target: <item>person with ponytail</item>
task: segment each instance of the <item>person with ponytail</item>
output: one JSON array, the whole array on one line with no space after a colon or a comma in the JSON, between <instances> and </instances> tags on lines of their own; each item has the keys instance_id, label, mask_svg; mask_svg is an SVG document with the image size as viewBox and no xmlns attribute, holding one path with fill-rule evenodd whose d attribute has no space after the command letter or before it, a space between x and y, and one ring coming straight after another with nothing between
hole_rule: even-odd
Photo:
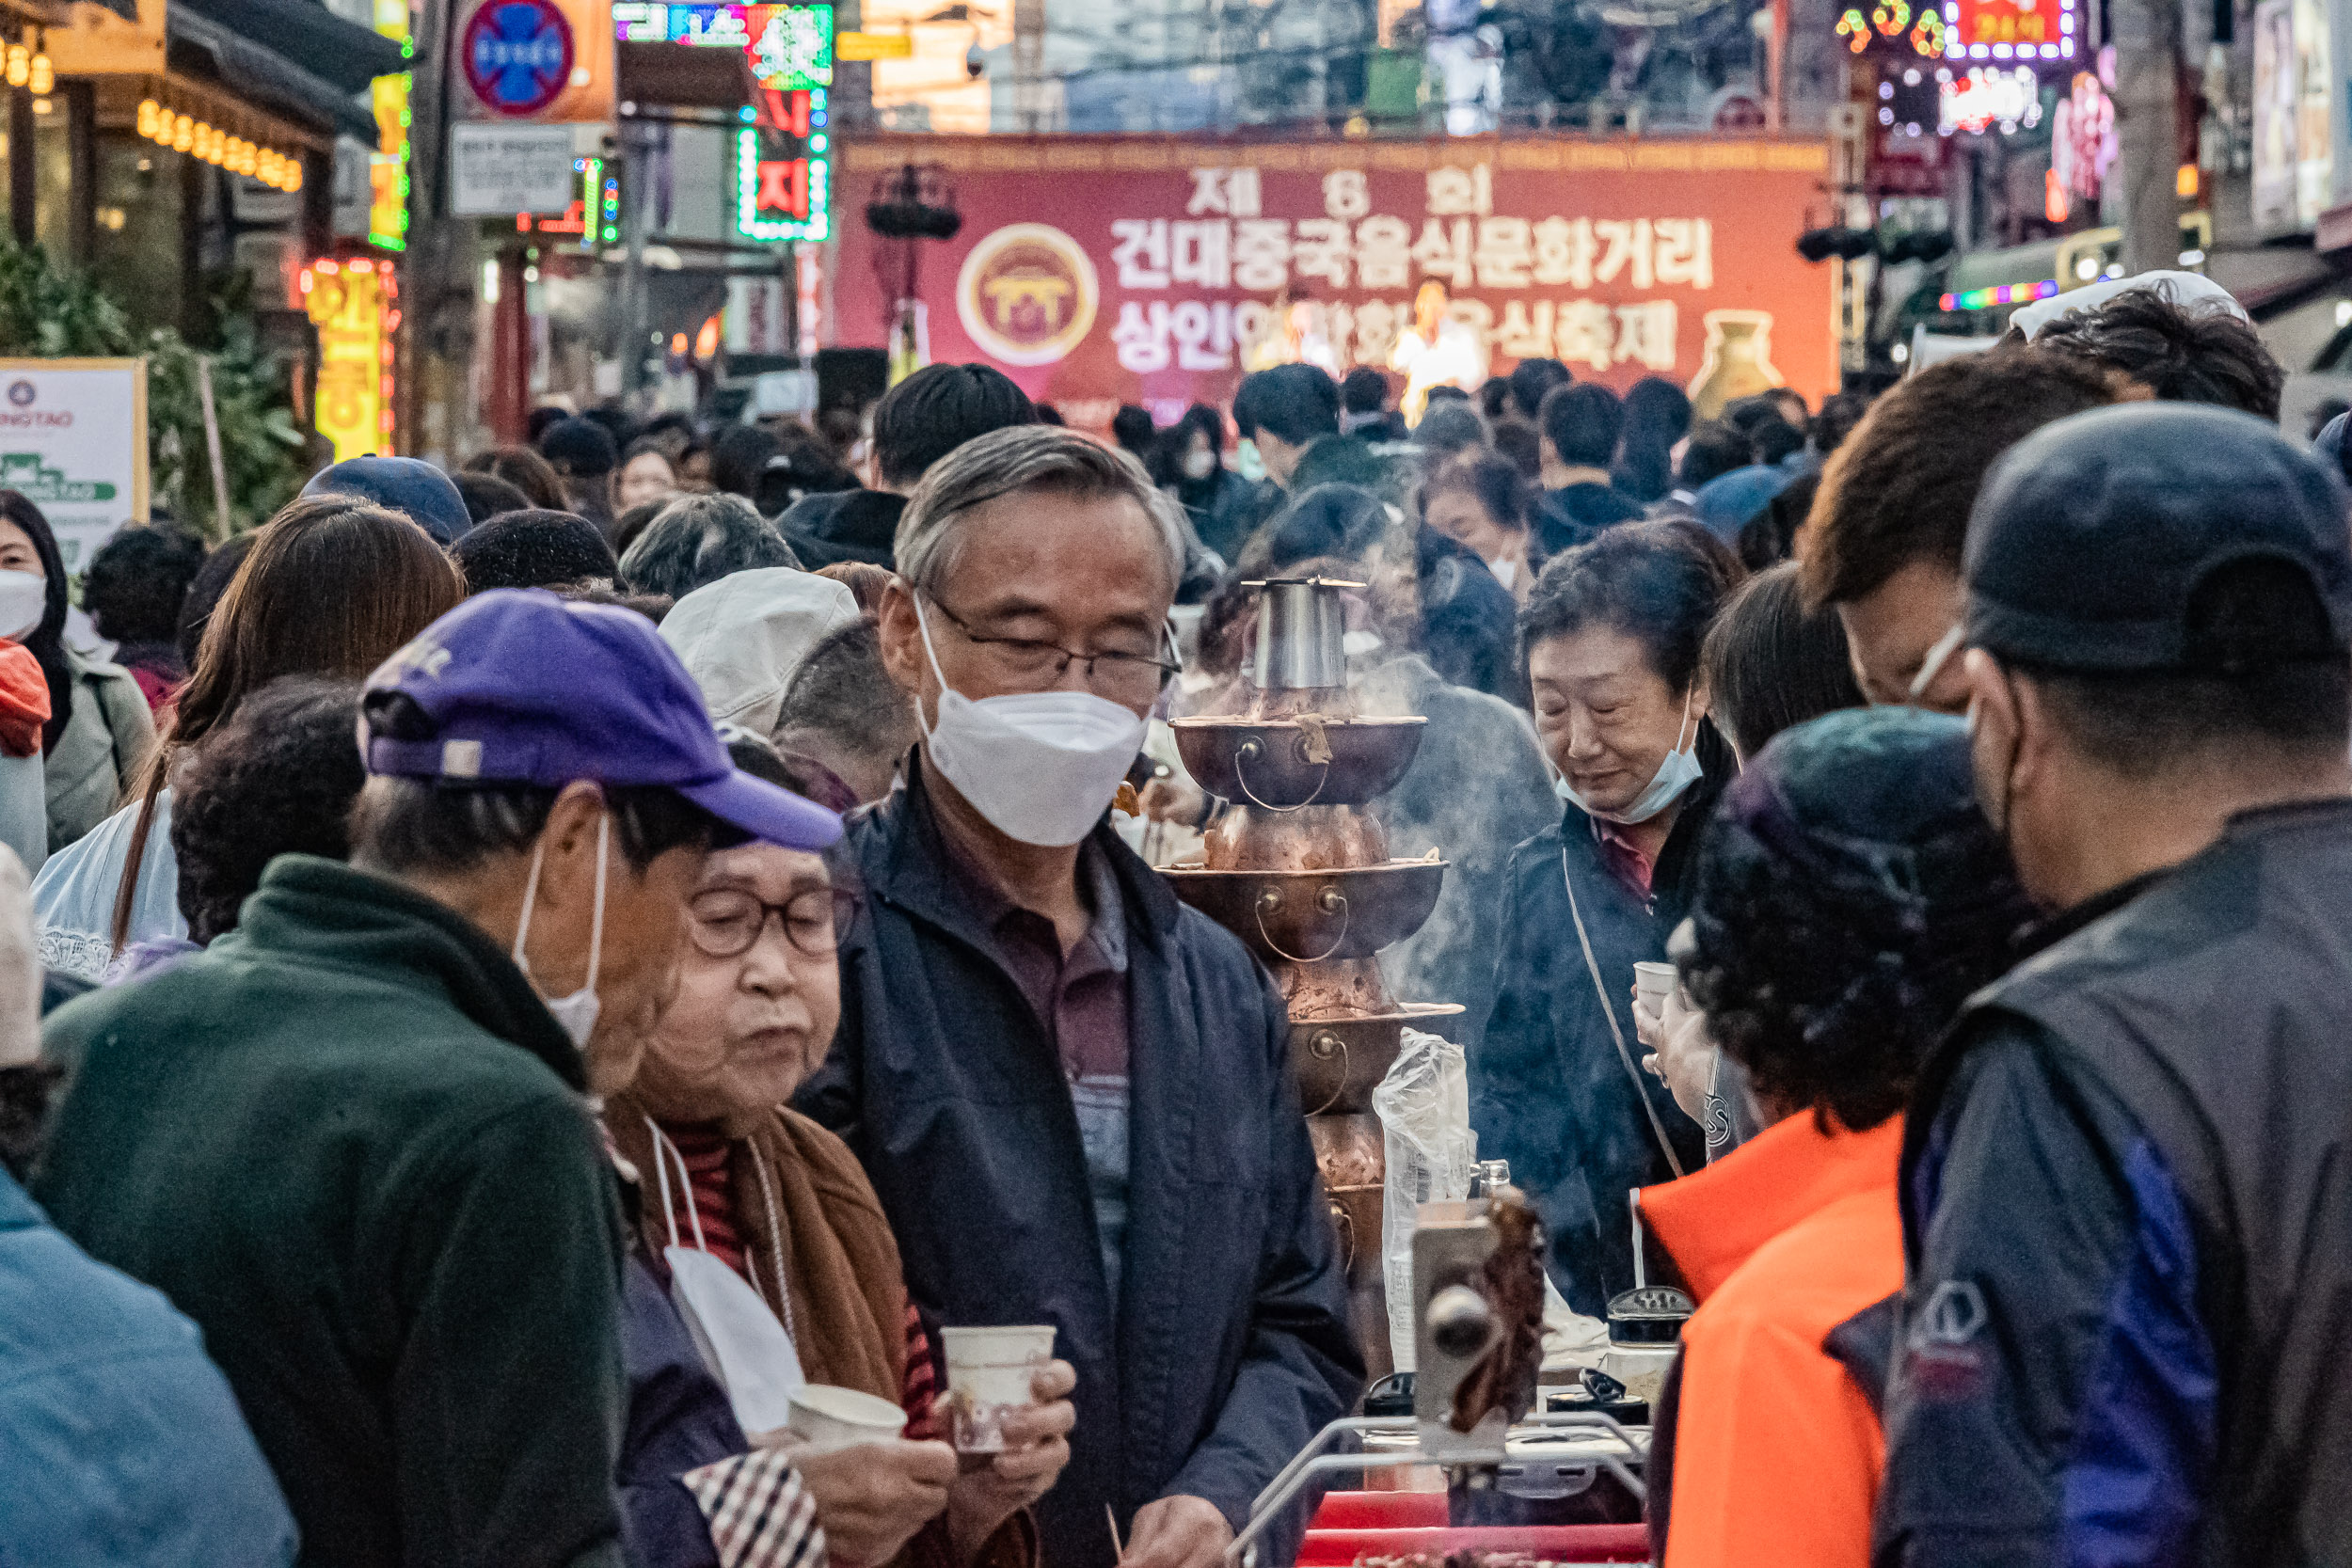
<instances>
[{"instance_id":1,"label":"person with ponytail","mask_svg":"<svg viewBox=\"0 0 2352 1568\"><path fill-rule=\"evenodd\" d=\"M461 575L429 535L405 516L353 497L330 493L297 499L263 527L204 630L191 676L165 721L162 740L130 786L128 803L44 866L32 890L43 964L94 981L129 945L188 933L177 905L177 867L170 847L170 784L176 768L254 690L290 673L360 679L464 596Z\"/></svg>"}]
</instances>

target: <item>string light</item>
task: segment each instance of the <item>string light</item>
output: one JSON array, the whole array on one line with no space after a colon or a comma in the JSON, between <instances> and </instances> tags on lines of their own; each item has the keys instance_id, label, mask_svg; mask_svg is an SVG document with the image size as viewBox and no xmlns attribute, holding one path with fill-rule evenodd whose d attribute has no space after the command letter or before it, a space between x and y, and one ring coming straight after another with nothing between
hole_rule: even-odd
<instances>
[{"instance_id":1,"label":"string light","mask_svg":"<svg viewBox=\"0 0 2352 1568\"><path fill-rule=\"evenodd\" d=\"M29 83L31 64L31 50L23 42L8 45L6 58L5 78L10 87L24 87Z\"/></svg>"},{"instance_id":2,"label":"string light","mask_svg":"<svg viewBox=\"0 0 2352 1568\"><path fill-rule=\"evenodd\" d=\"M37 95L48 95L55 87L54 65L45 51L45 35L37 35L37 42L28 65L28 86L31 92Z\"/></svg>"},{"instance_id":3,"label":"string light","mask_svg":"<svg viewBox=\"0 0 2352 1568\"><path fill-rule=\"evenodd\" d=\"M238 135L167 107L152 98L140 102L136 114L136 128L141 137L288 193L299 191L302 181L300 158Z\"/></svg>"}]
</instances>

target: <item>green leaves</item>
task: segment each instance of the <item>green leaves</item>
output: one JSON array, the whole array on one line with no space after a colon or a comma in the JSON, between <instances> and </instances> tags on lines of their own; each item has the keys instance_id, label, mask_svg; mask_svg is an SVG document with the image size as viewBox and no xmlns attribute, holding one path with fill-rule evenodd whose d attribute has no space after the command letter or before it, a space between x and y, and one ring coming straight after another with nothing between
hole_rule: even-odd
<instances>
[{"instance_id":1,"label":"green leaves","mask_svg":"<svg viewBox=\"0 0 2352 1568\"><path fill-rule=\"evenodd\" d=\"M149 362L149 431L151 494L184 522L210 534L219 526L198 382L198 350L170 327L138 335L119 305L83 273L52 261L41 248L0 239L0 357L146 357ZM231 531L257 527L299 490L306 435L294 421L285 366L258 349L249 313L222 310L221 345L208 353L230 493Z\"/></svg>"}]
</instances>

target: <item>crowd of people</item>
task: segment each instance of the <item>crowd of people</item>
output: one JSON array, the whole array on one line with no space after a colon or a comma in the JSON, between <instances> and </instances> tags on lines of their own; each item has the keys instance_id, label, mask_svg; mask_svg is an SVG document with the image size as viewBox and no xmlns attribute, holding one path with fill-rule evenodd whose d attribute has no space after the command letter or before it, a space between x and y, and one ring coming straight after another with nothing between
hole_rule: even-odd
<instances>
[{"instance_id":1,"label":"crowd of people","mask_svg":"<svg viewBox=\"0 0 2352 1568\"><path fill-rule=\"evenodd\" d=\"M1401 417L1383 375L1279 365L1162 428L1136 406L1097 441L981 365L918 370L862 417L727 426L552 412L453 474L394 456L337 463L273 519L215 549L167 523L124 530L92 560L77 608L40 509L0 494L0 1558L42 1562L1213 1568L1289 1457L1361 1396L1366 1365L1290 1063L1285 1002L1248 950L1153 873L1229 808L1156 758L1168 718L1240 710L1265 577L1346 581L1349 684L1364 712L1423 715L1425 744L1375 808L1391 854L1450 862L1434 917L1383 958L1397 994L1462 1003L1471 1128L1541 1215L1545 1269L1572 1317L1596 1323L1638 1278L1676 1280L1698 1305L1652 1420L1647 1520L1661 1565L2351 1560L2352 1381L2337 1370L2350 1081L2328 1021L2352 973L2352 538L2341 419L2308 451L2277 432L2280 373L2233 304L2169 274L2036 309L1994 348L1815 408L1779 388L1702 417L1662 379L1617 394L1543 359ZM958 1329L1030 1323L1054 1335L995 1449L959 1451L946 1341ZM900 1423L834 1446L789 1428L792 1394L848 1389ZM1662 1004L1631 984L1654 961L1680 974ZM1303 1515L1261 1546L1287 1561Z\"/></svg>"}]
</instances>

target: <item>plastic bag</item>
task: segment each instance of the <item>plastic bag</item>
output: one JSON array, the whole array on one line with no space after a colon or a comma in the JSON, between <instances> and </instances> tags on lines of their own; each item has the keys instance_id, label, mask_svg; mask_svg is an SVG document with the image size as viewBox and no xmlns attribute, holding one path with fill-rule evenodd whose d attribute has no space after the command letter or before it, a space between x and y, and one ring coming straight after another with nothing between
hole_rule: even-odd
<instances>
[{"instance_id":1,"label":"plastic bag","mask_svg":"<svg viewBox=\"0 0 2352 1568\"><path fill-rule=\"evenodd\" d=\"M1476 1158L1476 1138L1470 1125L1465 1053L1461 1046L1432 1035L1406 1028L1398 1058L1373 1093L1373 1105L1383 1126L1386 1162L1382 1248L1390 1332L1396 1370L1411 1371L1416 1364L1411 1244L1419 1203L1467 1198Z\"/></svg>"}]
</instances>

